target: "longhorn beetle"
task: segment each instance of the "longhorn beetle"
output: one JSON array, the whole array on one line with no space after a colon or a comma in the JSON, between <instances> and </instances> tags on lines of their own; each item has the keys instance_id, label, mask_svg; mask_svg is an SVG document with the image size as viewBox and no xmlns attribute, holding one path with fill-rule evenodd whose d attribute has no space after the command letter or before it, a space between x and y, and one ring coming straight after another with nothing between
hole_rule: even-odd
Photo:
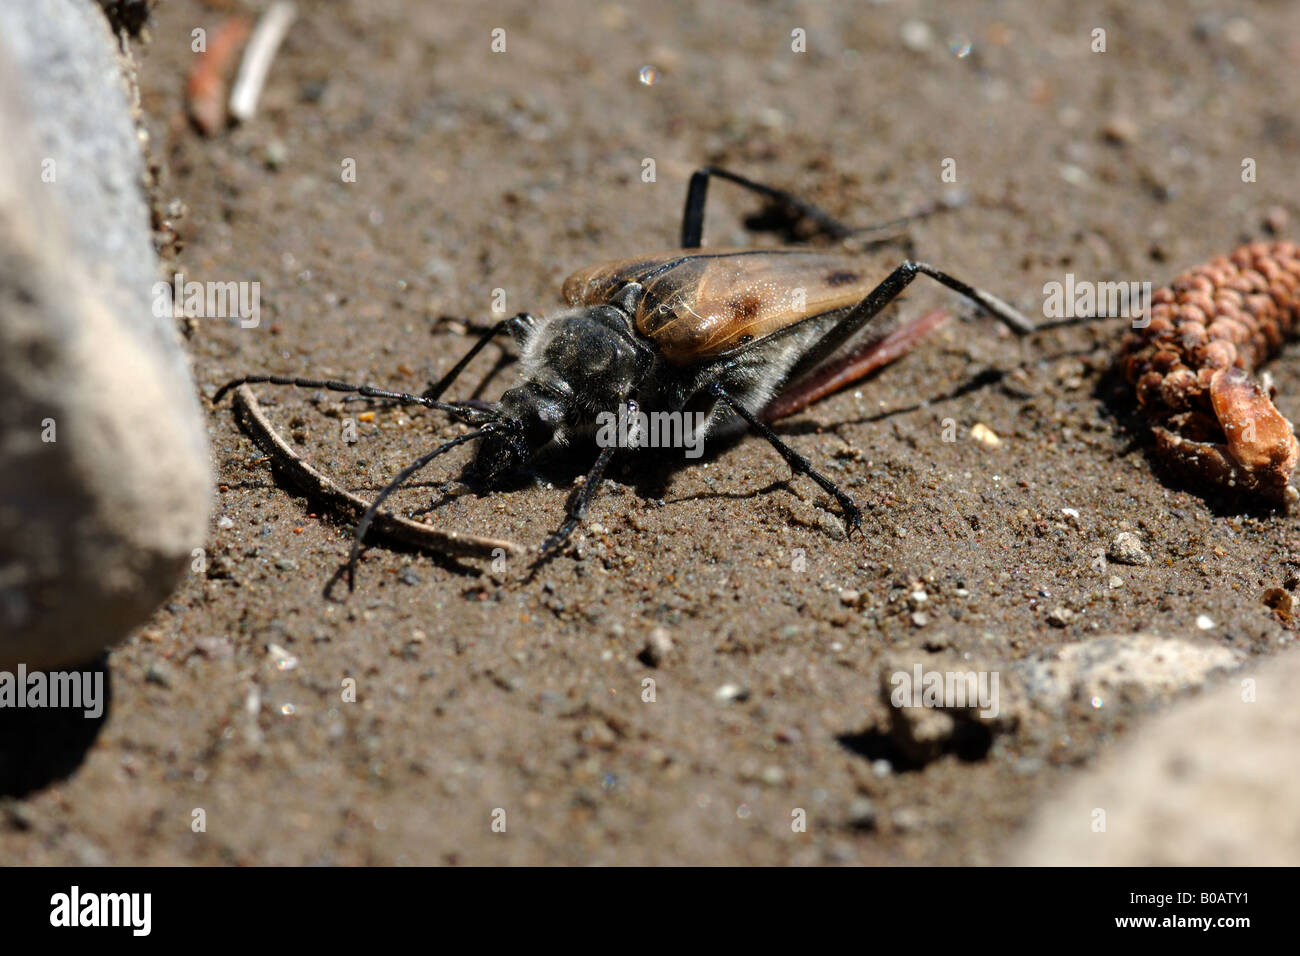
<instances>
[{"instance_id":1,"label":"longhorn beetle","mask_svg":"<svg viewBox=\"0 0 1300 956\"><path fill-rule=\"evenodd\" d=\"M469 475L488 491L527 466L542 449L593 439L600 412L615 412L635 422L639 412L699 413L708 432L735 416L774 447L797 474L806 475L839 503L849 535L860 526L861 514L853 500L766 425L760 412L784 386L816 370L852 339L875 324L878 315L919 275L926 275L968 298L1020 335L1036 328L1011 305L930 265L906 259L876 285L864 273L861 258L845 251L803 248L713 250L700 248L709 178L725 179L758 194L793 221L807 220L818 231L838 239L854 233L820 209L788 193L714 166L693 173L685 202L680 249L605 263L573 273L562 286L568 308L546 318L525 312L492 325L446 375L420 395L334 381L272 375L245 376L223 385L212 402L240 384L265 383L331 390L440 410L475 429L430 451L405 468L379 493L358 523L347 568L350 585L364 537L381 504L418 471L454 447L474 440L480 442ZM440 401L444 393L488 342L501 333L511 335L520 352L518 383L493 403ZM538 564L558 549L580 523L616 450L609 445L600 449L581 486L570 498L564 523L542 543Z\"/></svg>"}]
</instances>

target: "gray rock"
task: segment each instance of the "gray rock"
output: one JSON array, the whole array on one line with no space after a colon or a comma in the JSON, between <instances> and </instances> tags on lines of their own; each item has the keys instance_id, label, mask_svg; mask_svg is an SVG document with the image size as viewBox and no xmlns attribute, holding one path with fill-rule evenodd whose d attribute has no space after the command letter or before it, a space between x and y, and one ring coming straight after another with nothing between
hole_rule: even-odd
<instances>
[{"instance_id":1,"label":"gray rock","mask_svg":"<svg viewBox=\"0 0 1300 956\"><path fill-rule=\"evenodd\" d=\"M1200 697L1183 702L1135 730L1131 737L1036 814L1009 858L1017 865L1173 866L1300 866L1300 816L1293 811L1300 802L1300 761L1295 760L1296 742L1300 737L1300 698L1293 691L1300 679L1300 652L1292 651L1249 672L1240 674Z\"/></svg>"},{"instance_id":2,"label":"gray rock","mask_svg":"<svg viewBox=\"0 0 1300 956\"><path fill-rule=\"evenodd\" d=\"M995 735L1012 731L1018 727L1022 713L1013 703L1021 697L1015 688L1007 685L1002 673L979 662L965 660L953 653L911 658L902 656L886 658L879 670L879 698L889 711L889 735L907 759L923 765L952 749L985 749Z\"/></svg>"},{"instance_id":3,"label":"gray rock","mask_svg":"<svg viewBox=\"0 0 1300 956\"><path fill-rule=\"evenodd\" d=\"M153 289L160 276L151 240L140 144L112 33L92 0L48 0L40 4L0 3L0 258L0 665L57 666L85 661L141 623L169 592L203 540L212 489L203 421L171 315L154 316Z\"/></svg>"},{"instance_id":4,"label":"gray rock","mask_svg":"<svg viewBox=\"0 0 1300 956\"><path fill-rule=\"evenodd\" d=\"M1107 550L1107 557L1111 560L1118 563L1135 566L1147 565L1152 560L1145 550L1139 536L1132 532L1125 531L1117 534L1112 538Z\"/></svg>"},{"instance_id":5,"label":"gray rock","mask_svg":"<svg viewBox=\"0 0 1300 956\"><path fill-rule=\"evenodd\" d=\"M1208 642L1138 634L1099 637L1046 650L1013 666L1018 690L1026 696L1029 706L1052 713L1070 702L1102 698L1103 704L1117 696L1134 700L1146 700L1202 684L1217 671L1238 667L1244 659L1240 652Z\"/></svg>"}]
</instances>

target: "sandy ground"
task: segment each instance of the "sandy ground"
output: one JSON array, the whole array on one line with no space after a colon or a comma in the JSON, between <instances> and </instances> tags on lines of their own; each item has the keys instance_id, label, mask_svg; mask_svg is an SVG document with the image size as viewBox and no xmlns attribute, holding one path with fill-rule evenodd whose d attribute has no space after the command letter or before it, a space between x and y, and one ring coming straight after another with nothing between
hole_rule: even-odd
<instances>
[{"instance_id":1,"label":"sandy ground","mask_svg":"<svg viewBox=\"0 0 1300 956\"><path fill-rule=\"evenodd\" d=\"M71 774L7 804L0 858L25 863L863 863L990 863L1005 857L1029 811L1133 727L1142 707L1079 708L1043 732L998 737L986 754L884 774L877 669L883 654L936 650L997 669L1053 645L1119 632L1198 633L1253 655L1269 655L1294 639L1260 594L1294 582L1295 522L1200 495L1157 472L1102 380L1125 323L1115 320L1017 341L939 288L916 284L901 307L905 316L943 302L963 316L894 367L788 421L780 431L849 488L865 508L864 535L845 541L833 505L756 439L734 441L690 467L616 469L571 549L527 583L513 567L499 585L486 565L376 547L365 553L355 594L321 595L349 548L349 529L281 487L226 405L211 412L209 430L220 484L205 573L191 576L149 625L109 656L113 711ZM1297 213L1291 160L1300 148L1300 92L1283 81L1300 63L1300 8L1243 2L1235 22L1198 2L1174 17L1163 4L982 3L772 4L303 2L254 122L212 141L196 136L182 116L191 29L214 26L230 5L167 0L141 59L144 107L170 195L189 205L179 266L189 278L262 282L262 324L200 319L188 345L204 392L240 372L315 374L417 390L451 366L469 342L438 317L491 318L493 289L505 289L508 311L553 309L565 274L595 262L673 246L689 171L711 161L802 193L856 224L889 220L945 194L940 164L954 158L964 206L915 224L916 255L1042 316L1042 285L1065 277L1159 282L1261 230L1272 209ZM316 464L365 495L453 430L437 414L378 408L353 447L340 442L341 417L362 410L308 393L261 386L270 416ZM484 497L465 495L437 510L437 524L536 545L562 518L568 476ZM741 225L757 204L735 188L716 186L705 236L714 245L774 243ZM1152 564L1093 568L1094 553L1125 527L1143 535ZM405 510L427 508L463 454L396 499ZM1300 365L1274 363L1282 412L1300 419ZM653 628L664 628L675 646L656 669L637 658ZM469 396L503 353L490 347L461 383ZM902 253L879 249L866 258L883 275ZM978 422L1002 437L995 449L967 437ZM512 381L506 366L481 388L490 399ZM920 587L930 596L920 618L906 597ZM1257 161L1258 182L1242 183L1242 158ZM793 29L806 30L807 53L791 52ZM1089 50L1096 27L1107 30L1105 54ZM1047 623L1058 607L1075 612L1062 628ZM495 27L506 30L506 52L490 51ZM807 832L791 831L796 808L807 811ZM943 442L944 419L957 423L959 441ZM342 701L344 679L356 680L356 703Z\"/></svg>"}]
</instances>

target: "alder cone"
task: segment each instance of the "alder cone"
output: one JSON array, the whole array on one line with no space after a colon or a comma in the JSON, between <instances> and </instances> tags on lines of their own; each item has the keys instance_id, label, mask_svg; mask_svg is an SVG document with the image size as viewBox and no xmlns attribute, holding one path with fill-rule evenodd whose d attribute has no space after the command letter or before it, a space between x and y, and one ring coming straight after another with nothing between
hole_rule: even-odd
<instances>
[{"instance_id":1,"label":"alder cone","mask_svg":"<svg viewBox=\"0 0 1300 956\"><path fill-rule=\"evenodd\" d=\"M1151 415L1195 409L1211 411L1209 388L1215 371L1236 366L1250 373L1278 352L1300 323L1300 252L1292 241L1249 243L1186 272L1153 294L1148 327L1131 332L1125 340L1120 360L1127 381L1136 388L1137 400Z\"/></svg>"}]
</instances>

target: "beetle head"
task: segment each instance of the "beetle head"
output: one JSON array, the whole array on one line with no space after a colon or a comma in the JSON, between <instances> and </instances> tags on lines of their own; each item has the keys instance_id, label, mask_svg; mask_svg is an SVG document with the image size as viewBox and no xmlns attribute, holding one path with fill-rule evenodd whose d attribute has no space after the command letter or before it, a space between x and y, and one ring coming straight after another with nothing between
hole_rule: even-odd
<instances>
[{"instance_id":1,"label":"beetle head","mask_svg":"<svg viewBox=\"0 0 1300 956\"><path fill-rule=\"evenodd\" d=\"M480 479L490 486L499 484L502 479L520 470L537 452L554 438L564 419L564 409L559 397L533 383L526 383L504 392L498 407L499 418L480 444L473 467Z\"/></svg>"}]
</instances>

